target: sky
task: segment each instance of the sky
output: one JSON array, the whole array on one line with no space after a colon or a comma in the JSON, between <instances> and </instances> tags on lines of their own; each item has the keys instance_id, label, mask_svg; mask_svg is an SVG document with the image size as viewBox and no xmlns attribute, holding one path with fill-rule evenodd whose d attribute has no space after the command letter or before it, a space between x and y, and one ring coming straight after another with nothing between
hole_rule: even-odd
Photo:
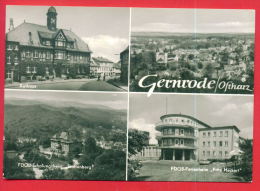
<instances>
[{"instance_id":1,"label":"sky","mask_svg":"<svg viewBox=\"0 0 260 191\"><path fill-rule=\"evenodd\" d=\"M100 106L104 106L119 110L126 110L127 108L127 102L128 98L126 93L116 93L106 92L108 93L100 92L74 92L58 91L60 92L52 91L33 91L23 90L25 91L17 90L6 90L5 93L5 100L10 102L15 99L21 100L32 101L38 101L44 103L51 104L54 106L66 105L66 102L70 104L76 103L75 106L93 105L95 107Z\"/></svg>"},{"instance_id":2,"label":"sky","mask_svg":"<svg viewBox=\"0 0 260 191\"><path fill-rule=\"evenodd\" d=\"M178 113L184 114L192 116L213 127L222 126L229 126L236 125L240 130L240 136L247 138L253 138L253 96L219 95L202 95L180 94L153 94L148 98L146 93L142 94L132 93L130 96L129 127L150 132L150 144L156 144L155 134L160 132L155 130L155 123L160 122L160 116L165 114ZM166 95L168 105L166 113Z\"/></svg>"},{"instance_id":3,"label":"sky","mask_svg":"<svg viewBox=\"0 0 260 191\"><path fill-rule=\"evenodd\" d=\"M253 10L218 9L175 9L163 8L159 9L153 8L133 8L131 12L131 30L134 32L169 32L192 33L255 33L255 11Z\"/></svg>"},{"instance_id":4,"label":"sky","mask_svg":"<svg viewBox=\"0 0 260 191\"><path fill-rule=\"evenodd\" d=\"M57 27L59 28L70 29L80 37L86 42L87 42L93 52L93 56L102 56L110 59L115 62L119 61L119 54L127 47L129 40L129 18L130 12L129 8L115 8L93 7L75 7L55 6L57 13ZM6 33L8 30L10 18L13 18L15 27L19 25L25 21L31 23L36 23L42 25L47 25L47 18L46 14L49 6L7 6L6 11Z\"/></svg>"}]
</instances>

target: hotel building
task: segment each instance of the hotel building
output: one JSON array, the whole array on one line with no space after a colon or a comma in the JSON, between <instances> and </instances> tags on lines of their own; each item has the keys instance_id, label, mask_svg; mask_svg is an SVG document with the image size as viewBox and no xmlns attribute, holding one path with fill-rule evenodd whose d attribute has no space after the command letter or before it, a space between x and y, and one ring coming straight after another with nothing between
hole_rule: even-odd
<instances>
[{"instance_id":1,"label":"hotel building","mask_svg":"<svg viewBox=\"0 0 260 191\"><path fill-rule=\"evenodd\" d=\"M160 132L158 136L157 134L158 145L161 151L160 159L165 160L181 160L185 161L196 160L208 160L214 159L216 160L227 159L231 157L230 152L239 149L239 129L235 126L212 127L209 125L191 116L180 114L168 114L161 116L161 122L156 124L156 130Z\"/></svg>"}]
</instances>

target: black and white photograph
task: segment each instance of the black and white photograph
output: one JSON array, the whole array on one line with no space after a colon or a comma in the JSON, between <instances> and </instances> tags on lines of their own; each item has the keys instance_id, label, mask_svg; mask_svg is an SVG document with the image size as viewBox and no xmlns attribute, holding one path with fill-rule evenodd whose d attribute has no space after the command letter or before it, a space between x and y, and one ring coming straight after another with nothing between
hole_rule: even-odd
<instances>
[{"instance_id":1,"label":"black and white photograph","mask_svg":"<svg viewBox=\"0 0 260 191\"><path fill-rule=\"evenodd\" d=\"M4 123L5 127L4 142L4 177L7 179L51 179L80 180L126 180L126 161L127 119L127 94L123 93L65 92L50 92L31 90L5 90L5 119Z\"/></svg>"},{"instance_id":2,"label":"black and white photograph","mask_svg":"<svg viewBox=\"0 0 260 191\"><path fill-rule=\"evenodd\" d=\"M156 8L131 8L131 43L130 50L131 54L130 58L130 91L135 92L149 92L149 95L153 92L206 93L233 94L253 94L254 86L254 60L255 10L223 9L178 9Z\"/></svg>"},{"instance_id":3,"label":"black and white photograph","mask_svg":"<svg viewBox=\"0 0 260 191\"><path fill-rule=\"evenodd\" d=\"M5 75L5 87L12 89L30 89L53 90L69 90L92 91L128 91L128 69L129 47L129 30L130 8L96 7L40 6L10 6L6 6L6 52Z\"/></svg>"},{"instance_id":4,"label":"black and white photograph","mask_svg":"<svg viewBox=\"0 0 260 191\"><path fill-rule=\"evenodd\" d=\"M146 93L130 93L129 118L128 143L128 181L181 181L204 182L252 182L252 157L253 135L253 96L220 95L162 94L154 94L148 99Z\"/></svg>"},{"instance_id":5,"label":"black and white photograph","mask_svg":"<svg viewBox=\"0 0 260 191\"><path fill-rule=\"evenodd\" d=\"M132 181L180 181L203 182L252 182L254 66L255 27L255 10L150 8L56 6L29 6L7 5L6 9L5 48L4 155L3 176L7 179L89 180Z\"/></svg>"}]
</instances>

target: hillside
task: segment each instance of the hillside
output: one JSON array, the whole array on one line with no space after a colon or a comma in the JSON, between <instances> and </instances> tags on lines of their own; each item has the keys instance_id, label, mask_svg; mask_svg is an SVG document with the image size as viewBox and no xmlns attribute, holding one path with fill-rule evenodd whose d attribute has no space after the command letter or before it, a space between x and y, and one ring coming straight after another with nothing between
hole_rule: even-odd
<instances>
[{"instance_id":1,"label":"hillside","mask_svg":"<svg viewBox=\"0 0 260 191\"><path fill-rule=\"evenodd\" d=\"M184 33L160 32L133 32L130 34L134 37L183 37L190 37L194 36L195 33ZM254 34L252 33L196 33L196 37L213 37L211 36L218 37L222 37L220 36L227 37L232 37L236 36L245 37L254 37Z\"/></svg>"},{"instance_id":2,"label":"hillside","mask_svg":"<svg viewBox=\"0 0 260 191\"><path fill-rule=\"evenodd\" d=\"M73 106L65 107L56 107L44 104L34 104L28 105L18 104L14 104L6 103L5 106L5 136L11 136L14 138L23 136L28 137L40 138L43 137L50 137L59 132L64 131L76 132L77 136L81 136L84 129L88 133L94 134L98 136L106 136L109 131L111 131L111 127L114 126L118 129L126 131L126 111L116 110L106 107L99 107L95 108L86 106L87 107L71 107Z\"/></svg>"}]
</instances>

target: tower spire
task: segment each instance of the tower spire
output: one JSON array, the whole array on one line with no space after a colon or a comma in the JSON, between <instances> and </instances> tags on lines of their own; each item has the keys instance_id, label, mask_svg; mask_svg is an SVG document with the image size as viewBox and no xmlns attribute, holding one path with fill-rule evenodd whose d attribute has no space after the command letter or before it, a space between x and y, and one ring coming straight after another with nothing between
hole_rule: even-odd
<instances>
[{"instance_id":1,"label":"tower spire","mask_svg":"<svg viewBox=\"0 0 260 191\"><path fill-rule=\"evenodd\" d=\"M10 22L9 31L12 31L14 28L13 18L10 18Z\"/></svg>"}]
</instances>

